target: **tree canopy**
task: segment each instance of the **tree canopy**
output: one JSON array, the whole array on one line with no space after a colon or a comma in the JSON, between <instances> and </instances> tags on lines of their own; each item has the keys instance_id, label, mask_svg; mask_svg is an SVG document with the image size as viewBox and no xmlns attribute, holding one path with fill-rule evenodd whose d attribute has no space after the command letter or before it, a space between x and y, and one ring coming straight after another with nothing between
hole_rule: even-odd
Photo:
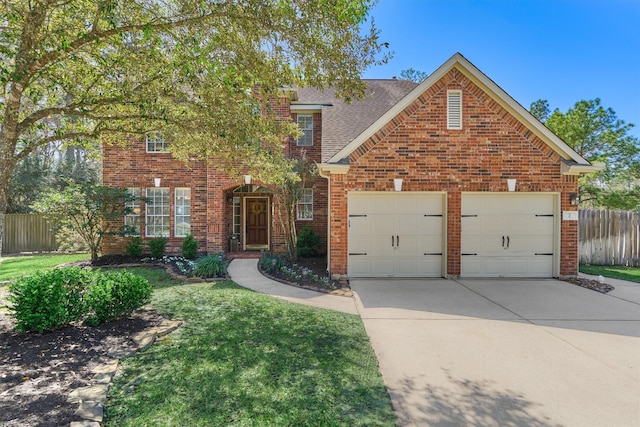
<instances>
[{"instance_id":1,"label":"tree canopy","mask_svg":"<svg viewBox=\"0 0 640 427\"><path fill-rule=\"evenodd\" d=\"M557 109L551 111L547 100L538 100L531 104L530 112L586 160L604 162L606 166L602 172L582 177L580 181L581 200L589 206L616 209L635 210L640 209L640 140L629 133L634 125L617 118L614 109L602 107L600 99L579 101L564 114Z\"/></svg>"},{"instance_id":2,"label":"tree canopy","mask_svg":"<svg viewBox=\"0 0 640 427\"><path fill-rule=\"evenodd\" d=\"M428 77L428 73L411 68L400 71L400 78L418 83L420 83Z\"/></svg>"},{"instance_id":3,"label":"tree canopy","mask_svg":"<svg viewBox=\"0 0 640 427\"><path fill-rule=\"evenodd\" d=\"M278 158L274 153L285 135L295 132L295 125L277 119L270 113L268 100L282 88L291 85L324 87L330 84L346 100L362 95L364 86L359 77L367 67L387 61L386 44L378 42L378 32L369 16L373 0L225 0L213 1L191 0L5 0L0 9L0 212L0 240L2 235L2 217L7 207L7 187L15 165L39 147L56 140L77 145L98 141L121 144L152 131L159 131L170 140L173 154L185 160L193 157L246 158L252 160L253 176L271 178L258 165Z\"/></svg>"}]
</instances>

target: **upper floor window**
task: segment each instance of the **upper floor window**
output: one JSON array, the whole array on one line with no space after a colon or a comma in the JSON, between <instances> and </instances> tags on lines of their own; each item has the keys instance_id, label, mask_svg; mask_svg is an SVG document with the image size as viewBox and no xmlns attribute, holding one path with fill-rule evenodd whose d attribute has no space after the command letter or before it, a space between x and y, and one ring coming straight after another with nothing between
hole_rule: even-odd
<instances>
[{"instance_id":1,"label":"upper floor window","mask_svg":"<svg viewBox=\"0 0 640 427\"><path fill-rule=\"evenodd\" d=\"M462 129L462 90L447 90L447 129L459 130Z\"/></svg>"},{"instance_id":2,"label":"upper floor window","mask_svg":"<svg viewBox=\"0 0 640 427\"><path fill-rule=\"evenodd\" d=\"M297 203L296 210L297 211L296 216L297 220L313 220L313 188L306 188L302 189L300 198Z\"/></svg>"},{"instance_id":3,"label":"upper floor window","mask_svg":"<svg viewBox=\"0 0 640 427\"><path fill-rule=\"evenodd\" d=\"M303 134L297 141L298 146L313 146L313 114L297 114L297 123L299 127Z\"/></svg>"},{"instance_id":4,"label":"upper floor window","mask_svg":"<svg viewBox=\"0 0 640 427\"><path fill-rule=\"evenodd\" d=\"M165 140L165 139L160 133L156 132L146 134L146 151L150 153L153 152L167 152L169 144Z\"/></svg>"}]
</instances>

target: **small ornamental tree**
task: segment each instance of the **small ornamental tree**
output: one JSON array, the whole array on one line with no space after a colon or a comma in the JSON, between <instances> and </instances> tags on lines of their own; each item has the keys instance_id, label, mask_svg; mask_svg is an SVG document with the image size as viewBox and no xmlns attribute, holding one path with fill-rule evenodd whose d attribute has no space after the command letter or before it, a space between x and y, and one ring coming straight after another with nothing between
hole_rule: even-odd
<instances>
[{"instance_id":1,"label":"small ornamental tree","mask_svg":"<svg viewBox=\"0 0 640 427\"><path fill-rule=\"evenodd\" d=\"M52 191L46 194L32 206L34 210L44 214L46 219L52 223L56 233L66 230L70 230L78 234L89 248L92 261L96 260L102 243L103 235L116 235L135 234L135 230L128 226L123 225L122 218L127 214L131 213L131 208L126 207L127 202L135 200L135 197L124 189L101 186L90 186L72 185L60 192Z\"/></svg>"},{"instance_id":2,"label":"small ornamental tree","mask_svg":"<svg viewBox=\"0 0 640 427\"><path fill-rule=\"evenodd\" d=\"M303 190L306 186L309 180L317 176L317 168L314 162L308 159L304 151L299 159L290 159L288 166L288 173L280 175L280 181L276 183L275 200L280 206L282 214L279 218L284 232L285 240L285 245L288 257L293 260L297 259L297 244L296 215L297 203L301 199Z\"/></svg>"}]
</instances>

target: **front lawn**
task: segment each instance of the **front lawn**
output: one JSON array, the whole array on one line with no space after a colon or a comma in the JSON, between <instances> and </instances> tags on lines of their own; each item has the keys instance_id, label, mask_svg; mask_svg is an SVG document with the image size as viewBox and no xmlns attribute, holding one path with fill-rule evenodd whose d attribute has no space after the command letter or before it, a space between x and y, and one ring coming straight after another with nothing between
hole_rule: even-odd
<instances>
[{"instance_id":1,"label":"front lawn","mask_svg":"<svg viewBox=\"0 0 640 427\"><path fill-rule=\"evenodd\" d=\"M580 265L579 270L583 273L597 276L601 275L605 277L620 279L640 283L640 268L636 267L612 266L588 265Z\"/></svg>"},{"instance_id":2,"label":"front lawn","mask_svg":"<svg viewBox=\"0 0 640 427\"><path fill-rule=\"evenodd\" d=\"M61 264L90 259L90 254L47 254L45 255L13 256L9 257L3 257L0 263L0 281L14 280L24 275L30 275L39 270L46 270L51 269Z\"/></svg>"},{"instance_id":3,"label":"front lawn","mask_svg":"<svg viewBox=\"0 0 640 427\"><path fill-rule=\"evenodd\" d=\"M184 320L185 324L176 332L161 339L147 350L133 357L122 360L123 372L114 379L106 409L105 426L167 425L184 426L233 425L238 426L311 426L394 426L395 418L378 366L360 317L297 305L241 288L230 281L175 286L165 285L154 292L153 307L162 314Z\"/></svg>"}]
</instances>

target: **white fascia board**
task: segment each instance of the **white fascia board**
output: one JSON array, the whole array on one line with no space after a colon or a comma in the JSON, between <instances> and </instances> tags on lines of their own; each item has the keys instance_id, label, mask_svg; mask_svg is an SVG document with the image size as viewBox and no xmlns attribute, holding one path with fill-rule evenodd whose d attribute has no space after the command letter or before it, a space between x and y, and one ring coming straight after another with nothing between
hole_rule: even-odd
<instances>
[{"instance_id":1,"label":"white fascia board","mask_svg":"<svg viewBox=\"0 0 640 427\"><path fill-rule=\"evenodd\" d=\"M592 164L582 164L568 163L562 162L561 167L561 173L564 175L576 175L594 173L604 170L605 164L601 162L595 162Z\"/></svg>"},{"instance_id":2,"label":"white fascia board","mask_svg":"<svg viewBox=\"0 0 640 427\"><path fill-rule=\"evenodd\" d=\"M326 177L331 174L347 174L351 166L347 164L323 163L316 163L317 167L321 176Z\"/></svg>"},{"instance_id":3,"label":"white fascia board","mask_svg":"<svg viewBox=\"0 0 640 427\"><path fill-rule=\"evenodd\" d=\"M523 123L562 157L567 160L572 160L578 163L588 165L589 163L541 123L501 88L459 53L456 53L433 73L393 107L377 120L367 129L328 160L328 163L334 163L346 158L362 144L386 124L413 102L425 91L453 68L457 68L489 94L502 106Z\"/></svg>"},{"instance_id":4,"label":"white fascia board","mask_svg":"<svg viewBox=\"0 0 640 427\"><path fill-rule=\"evenodd\" d=\"M290 111L293 112L305 112L309 111L314 112L320 112L325 105L321 104L297 104L291 103L290 106Z\"/></svg>"}]
</instances>

